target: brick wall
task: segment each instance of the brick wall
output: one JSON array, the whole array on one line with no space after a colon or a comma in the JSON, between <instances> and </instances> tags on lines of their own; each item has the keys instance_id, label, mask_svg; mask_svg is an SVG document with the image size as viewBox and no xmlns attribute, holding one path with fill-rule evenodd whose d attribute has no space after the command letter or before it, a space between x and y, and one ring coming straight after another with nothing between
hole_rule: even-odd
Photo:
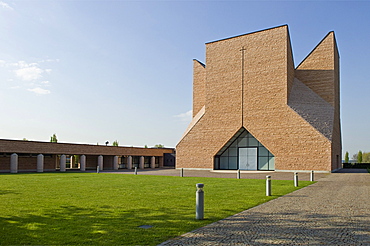
<instances>
[{"instance_id":1,"label":"brick wall","mask_svg":"<svg viewBox=\"0 0 370 246\"><path fill-rule=\"evenodd\" d=\"M213 169L213 159L216 154L234 135L243 126L275 156L275 170L312 170L329 171L333 170L333 156L341 149L340 142L339 93L335 89L339 82L338 68L333 65L339 62L336 56L334 36L330 33L300 66L301 70L294 70L289 34L287 25L275 28L213 42L206 44L206 61L205 112L203 116L180 141L177 146L176 163L177 168L202 168ZM328 102L322 101L317 110L325 110L337 113L329 115L328 121L332 123L330 129L323 129L336 136L328 137L321 133L317 126L303 117L311 108L302 106L300 111L295 111L288 105L289 97L292 93L295 76L302 79L302 85L315 95L316 90L322 91L318 95ZM202 85L199 68L195 68L194 86ZM194 96L193 100L198 109L202 101L199 96ZM326 85L318 84L316 80L320 81ZM325 115L326 111L322 111L319 115Z\"/></svg>"}]
</instances>

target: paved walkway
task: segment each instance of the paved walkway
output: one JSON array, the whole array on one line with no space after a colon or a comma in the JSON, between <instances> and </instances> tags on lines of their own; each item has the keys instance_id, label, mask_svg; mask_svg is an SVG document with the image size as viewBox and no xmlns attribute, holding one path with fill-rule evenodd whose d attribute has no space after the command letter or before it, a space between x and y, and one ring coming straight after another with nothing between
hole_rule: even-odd
<instances>
[{"instance_id":1,"label":"paved walkway","mask_svg":"<svg viewBox=\"0 0 370 246\"><path fill-rule=\"evenodd\" d=\"M370 173L358 173L362 170L346 171L323 176L317 183L253 208L185 234L177 238L164 242L161 246L168 245L370 245Z\"/></svg>"}]
</instances>

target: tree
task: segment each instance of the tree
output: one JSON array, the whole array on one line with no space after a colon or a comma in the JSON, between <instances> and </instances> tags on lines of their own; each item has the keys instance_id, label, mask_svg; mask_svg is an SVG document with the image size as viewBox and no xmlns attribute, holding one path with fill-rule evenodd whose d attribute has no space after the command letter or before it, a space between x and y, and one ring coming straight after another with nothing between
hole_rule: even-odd
<instances>
[{"instance_id":1,"label":"tree","mask_svg":"<svg viewBox=\"0 0 370 246\"><path fill-rule=\"evenodd\" d=\"M362 156L364 164L365 163L370 163L370 152L363 152Z\"/></svg>"},{"instance_id":2,"label":"tree","mask_svg":"<svg viewBox=\"0 0 370 246\"><path fill-rule=\"evenodd\" d=\"M119 143L116 139L112 144L112 146L119 146Z\"/></svg>"},{"instance_id":3,"label":"tree","mask_svg":"<svg viewBox=\"0 0 370 246\"><path fill-rule=\"evenodd\" d=\"M153 147L158 148L164 148L164 145L160 144L157 144Z\"/></svg>"},{"instance_id":4,"label":"tree","mask_svg":"<svg viewBox=\"0 0 370 246\"><path fill-rule=\"evenodd\" d=\"M347 163L349 163L349 155L348 150L345 154L345 158L344 162Z\"/></svg>"},{"instance_id":5,"label":"tree","mask_svg":"<svg viewBox=\"0 0 370 246\"><path fill-rule=\"evenodd\" d=\"M148 148L147 144L146 146L145 144L144 148Z\"/></svg>"},{"instance_id":6,"label":"tree","mask_svg":"<svg viewBox=\"0 0 370 246\"><path fill-rule=\"evenodd\" d=\"M28 139L24 138L23 137L23 141L28 141Z\"/></svg>"},{"instance_id":7,"label":"tree","mask_svg":"<svg viewBox=\"0 0 370 246\"><path fill-rule=\"evenodd\" d=\"M57 143L58 141L56 134L53 134L53 136L51 136L50 141L51 142Z\"/></svg>"},{"instance_id":8,"label":"tree","mask_svg":"<svg viewBox=\"0 0 370 246\"><path fill-rule=\"evenodd\" d=\"M361 149L358 153L357 160L358 163L362 163L363 159L362 156L363 158L362 153Z\"/></svg>"}]
</instances>

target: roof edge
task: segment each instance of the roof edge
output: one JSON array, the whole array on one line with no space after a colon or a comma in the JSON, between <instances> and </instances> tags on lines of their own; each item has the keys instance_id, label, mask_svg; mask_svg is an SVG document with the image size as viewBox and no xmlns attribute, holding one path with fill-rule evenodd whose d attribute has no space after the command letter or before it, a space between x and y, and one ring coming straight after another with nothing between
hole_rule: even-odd
<instances>
[{"instance_id":1,"label":"roof edge","mask_svg":"<svg viewBox=\"0 0 370 246\"><path fill-rule=\"evenodd\" d=\"M334 40L334 44L337 48L336 38L335 37L335 32L333 31L329 31L325 36L325 37L321 39L321 40L311 51L297 66L295 69L299 69L299 66L303 64L310 56L323 42L332 32L333 34Z\"/></svg>"},{"instance_id":2,"label":"roof edge","mask_svg":"<svg viewBox=\"0 0 370 246\"><path fill-rule=\"evenodd\" d=\"M204 43L207 44L205 45L217 42L226 40L235 38L243 36L257 33L270 30L283 27L285 26L288 27L288 24L285 24L281 25L269 28L256 31L248 33L238 35L229 37L227 38L225 38L213 41L208 42Z\"/></svg>"},{"instance_id":3,"label":"roof edge","mask_svg":"<svg viewBox=\"0 0 370 246\"><path fill-rule=\"evenodd\" d=\"M205 68L206 66L204 63L196 59L194 59L192 60L197 62Z\"/></svg>"}]
</instances>

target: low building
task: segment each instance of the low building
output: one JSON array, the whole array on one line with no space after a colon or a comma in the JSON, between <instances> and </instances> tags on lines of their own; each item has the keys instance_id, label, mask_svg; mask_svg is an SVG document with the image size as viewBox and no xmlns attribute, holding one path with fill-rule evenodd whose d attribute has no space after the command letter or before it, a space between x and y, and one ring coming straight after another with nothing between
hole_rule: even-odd
<instances>
[{"instance_id":1,"label":"low building","mask_svg":"<svg viewBox=\"0 0 370 246\"><path fill-rule=\"evenodd\" d=\"M10 172L14 173L28 171L36 171L40 172L47 171L54 171L58 170L63 171L67 169L78 169L84 171L90 169L97 169L98 165L100 170L117 170L121 168L130 169L136 167L140 169L149 168L157 168L165 166L164 154L174 154L174 149L168 148L148 148L126 147L108 146L81 144L59 143L30 141L8 140L0 139L0 172Z\"/></svg>"}]
</instances>

